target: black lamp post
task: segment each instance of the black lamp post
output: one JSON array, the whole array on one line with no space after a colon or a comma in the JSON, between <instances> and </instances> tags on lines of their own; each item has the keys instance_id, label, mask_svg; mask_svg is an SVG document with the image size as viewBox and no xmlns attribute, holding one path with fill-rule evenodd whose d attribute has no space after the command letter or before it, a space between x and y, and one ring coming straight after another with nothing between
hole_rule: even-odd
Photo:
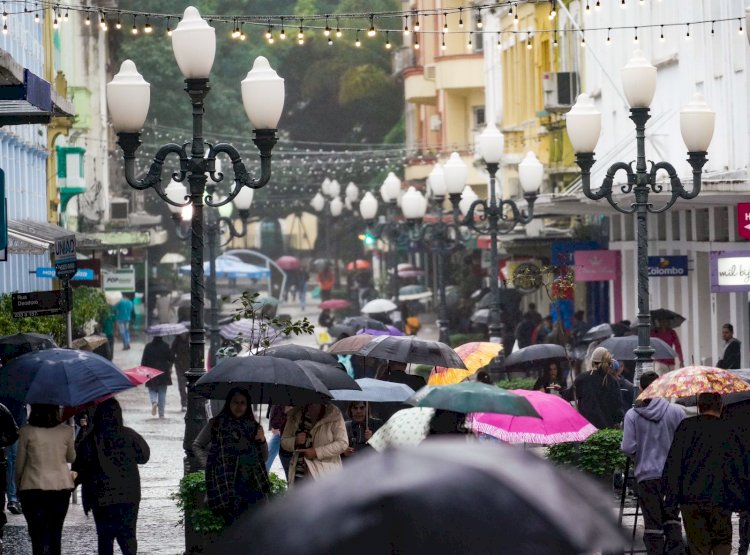
<instances>
[{"instance_id":1,"label":"black lamp post","mask_svg":"<svg viewBox=\"0 0 750 555\"><path fill-rule=\"evenodd\" d=\"M209 76L216 50L215 32L193 7L188 7L172 36L172 45L176 60L184 77L192 105L193 137L186 145L166 144L159 149L146 176L141 179L136 178L135 155L140 143L140 133L147 115L150 97L149 85L137 71L134 63L129 60L123 62L120 71L107 86L107 100L114 127L118 135L118 143L123 150L127 184L138 190L153 189L164 201L173 206L192 206L191 231L191 292L190 369L186 375L189 385L189 395L184 442L186 473L198 468L192 452L192 442L205 422L203 402L193 391L192 384L205 373L204 286L203 249L204 231L204 205L215 208L233 201L244 188L258 189L267 184L271 174L271 151L277 140L276 129L283 107L284 85L264 57L258 57L242 85L243 104L254 129L253 140L260 152L261 174L258 179L250 176L236 148L224 143L214 145L206 143L203 138L204 100L210 89ZM207 188L207 174L215 182L222 182L224 175L216 171L216 157L222 153L229 156L236 184L222 201L214 202L212 186ZM163 164L170 153L179 158L179 170L172 174L174 180L181 182L187 179L189 187L184 198L170 198L162 184Z\"/></svg>"},{"instance_id":2,"label":"black lamp post","mask_svg":"<svg viewBox=\"0 0 750 555\"><path fill-rule=\"evenodd\" d=\"M206 281L206 290L210 305L208 313L209 355L208 364L211 369L217 362L217 354L220 347L221 340L218 323L219 319L219 303L216 276L217 272L216 263L221 248L229 244L233 239L243 237L246 233L250 214L249 210L254 194L254 189L244 187L234 199L233 203L222 204L217 208L207 210L204 228L207 238L209 272ZM193 211L191 204L182 208L169 204L173 219L176 224L176 234L182 241L190 238L190 230L187 224L191 223ZM184 184L172 180L165 191L169 198L185 198L187 193ZM241 226L238 230L232 217L233 205L238 208ZM209 180L207 187L208 194L214 194L215 185Z\"/></svg>"},{"instance_id":3,"label":"black lamp post","mask_svg":"<svg viewBox=\"0 0 750 555\"><path fill-rule=\"evenodd\" d=\"M686 191L674 167L668 162L652 162L649 171L645 151L645 126L650 116L649 108L655 92L657 72L640 51L636 51L630 61L622 70L624 92L630 107L630 119L635 123L637 152L634 172L631 163L617 162L610 166L599 189L591 190L590 174L594 161L594 151L601 132L601 114L597 111L591 98L585 94L580 95L575 105L567 115L567 131L576 154L576 161L581 169L583 193L592 200L606 199L616 211L626 214L635 214L637 219L638 319L638 346L635 350L636 357L636 383L643 372L653 368L653 349L650 345L650 322L648 275L648 238L647 219L648 213L664 213L679 199L693 199L700 193L702 168L707 161L707 150L713 134L715 115L709 108L701 95L696 94L691 102L681 111L680 120L681 132L688 151L688 162L692 169L692 190ZM621 170L626 173L627 182L619 187L623 195L633 193L635 198L625 208L613 194L614 176ZM669 193L662 206L655 208L649 200L650 193L661 193L665 185L657 181L658 171L665 171L669 179Z\"/></svg>"},{"instance_id":4,"label":"black lamp post","mask_svg":"<svg viewBox=\"0 0 750 555\"><path fill-rule=\"evenodd\" d=\"M398 246L404 237L403 224L397 220L398 212L398 199L401 188L401 181L393 172L389 172L380 189L381 196L386 203L386 213L379 222L375 222L378 206L377 201L372 193L366 192L359 204L360 214L366 224L367 232L377 239L384 239L388 244L389 248L386 267L386 274L392 273L391 282L391 296L394 302L398 304L399 300L398 255Z\"/></svg>"}]
</instances>

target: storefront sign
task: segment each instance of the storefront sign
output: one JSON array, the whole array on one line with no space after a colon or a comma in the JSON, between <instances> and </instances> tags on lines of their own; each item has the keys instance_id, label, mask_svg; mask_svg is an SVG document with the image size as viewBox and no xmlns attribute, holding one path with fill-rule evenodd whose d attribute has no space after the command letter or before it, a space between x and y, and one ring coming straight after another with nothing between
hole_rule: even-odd
<instances>
[{"instance_id":1,"label":"storefront sign","mask_svg":"<svg viewBox=\"0 0 750 555\"><path fill-rule=\"evenodd\" d=\"M737 216L738 232L739 236L746 239L750 239L750 203L737 203Z\"/></svg>"},{"instance_id":2,"label":"storefront sign","mask_svg":"<svg viewBox=\"0 0 750 555\"><path fill-rule=\"evenodd\" d=\"M688 256L650 256L648 259L648 277L686 277L688 274Z\"/></svg>"},{"instance_id":3,"label":"storefront sign","mask_svg":"<svg viewBox=\"0 0 750 555\"><path fill-rule=\"evenodd\" d=\"M35 317L65 314L64 297L62 290L54 290L52 291L42 291L22 293L13 293L11 299L11 309L13 318Z\"/></svg>"},{"instance_id":4,"label":"storefront sign","mask_svg":"<svg viewBox=\"0 0 750 555\"><path fill-rule=\"evenodd\" d=\"M620 252L611 250L586 250L584 251L574 251L575 277L575 282L604 281L612 281L618 279L620 272Z\"/></svg>"},{"instance_id":5,"label":"storefront sign","mask_svg":"<svg viewBox=\"0 0 750 555\"><path fill-rule=\"evenodd\" d=\"M711 292L746 292L750 291L750 251L715 251L710 253L711 265Z\"/></svg>"},{"instance_id":6,"label":"storefront sign","mask_svg":"<svg viewBox=\"0 0 750 555\"><path fill-rule=\"evenodd\" d=\"M104 291L135 292L135 268L128 268L109 271L103 270L103 287Z\"/></svg>"}]
</instances>

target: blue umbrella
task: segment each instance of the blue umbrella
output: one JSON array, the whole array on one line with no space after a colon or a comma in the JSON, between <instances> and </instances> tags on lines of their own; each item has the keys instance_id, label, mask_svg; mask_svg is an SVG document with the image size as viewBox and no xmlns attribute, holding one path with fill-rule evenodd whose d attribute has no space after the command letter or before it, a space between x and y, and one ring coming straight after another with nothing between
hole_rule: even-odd
<instances>
[{"instance_id":1,"label":"blue umbrella","mask_svg":"<svg viewBox=\"0 0 750 555\"><path fill-rule=\"evenodd\" d=\"M44 350L28 353L14 359L0 369L0 395L27 402L67 406L76 406L83 405L106 395L113 394L135 386L122 371L104 357L90 352L57 348Z\"/></svg>"},{"instance_id":2,"label":"blue umbrella","mask_svg":"<svg viewBox=\"0 0 750 555\"><path fill-rule=\"evenodd\" d=\"M363 378L355 381L360 386L361 390L342 390L336 389L331 391L334 400L341 401L389 402L403 402L410 398L414 394L414 390L404 384L368 378Z\"/></svg>"}]
</instances>

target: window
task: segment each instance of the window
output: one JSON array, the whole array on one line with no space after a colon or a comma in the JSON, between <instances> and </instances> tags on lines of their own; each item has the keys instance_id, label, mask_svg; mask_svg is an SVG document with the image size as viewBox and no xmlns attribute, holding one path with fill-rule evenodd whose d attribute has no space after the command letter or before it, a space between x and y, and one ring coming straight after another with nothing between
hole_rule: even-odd
<instances>
[{"instance_id":1,"label":"window","mask_svg":"<svg viewBox=\"0 0 750 555\"><path fill-rule=\"evenodd\" d=\"M472 118L473 128L476 129L484 128L486 124L485 115L485 106L473 106L472 111L473 116Z\"/></svg>"}]
</instances>

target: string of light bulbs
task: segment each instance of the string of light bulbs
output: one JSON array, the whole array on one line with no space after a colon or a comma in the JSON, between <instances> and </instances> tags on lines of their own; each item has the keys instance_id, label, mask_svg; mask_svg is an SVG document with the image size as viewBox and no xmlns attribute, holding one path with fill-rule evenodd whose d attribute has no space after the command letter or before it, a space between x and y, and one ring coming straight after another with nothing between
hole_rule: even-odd
<instances>
[{"instance_id":1,"label":"string of light bulbs","mask_svg":"<svg viewBox=\"0 0 750 555\"><path fill-rule=\"evenodd\" d=\"M530 35L529 31L512 28L499 31L488 31L483 29L483 14L490 10L504 9L515 25L519 25L519 6L526 4L550 4L549 20L557 18L556 0L504 0L499 2L476 5L440 8L326 14L294 15L243 14L203 16L210 23L221 23L231 25L230 37L242 41L247 40L244 25L258 27L265 31L263 35L269 44L274 44L277 38L282 41L288 39L287 28L297 28L296 39L299 45L305 44L308 33L321 32L330 46L334 44L334 38L341 39L345 33L354 33L354 47L361 47L360 34L371 39L381 33L384 37L384 48L392 48L391 36L414 34L413 49L420 49L419 35L440 35L442 48L447 34L467 34L467 46L472 47L472 35L496 34L499 46L503 35L521 35L527 39L527 47L531 47L531 35L542 33L553 34L553 46L558 45L558 36L570 33L581 35L581 46L586 47L586 32L606 32L605 44L612 44L612 31L632 31L636 43L639 30L659 28L661 40L665 40L663 29L673 27L686 28L685 38L690 39L690 27L711 25L711 37L716 35L716 23L735 22L739 33L744 33L744 16L704 19L680 22L662 22L633 25L588 27L582 30L566 28L538 29ZM63 5L54 0L4 0L3 5L3 33L7 34L10 16L20 14L33 15L36 22L40 22L40 14L47 10L51 10L54 28L68 21L70 11L86 13L85 25L93 25L92 17L98 19L101 30L108 31L112 22L116 30L123 30L123 19L132 21L131 34L153 35L152 21L165 23L167 36L172 34L172 22L179 23L181 14L136 11L105 7L94 7L77 4ZM442 27L437 23L435 29L424 29L420 22L431 16L443 21ZM586 0L584 14L603 8L600 0ZM620 0L620 7L625 8L630 4L646 5L646 0ZM458 29L449 27L449 15L454 15ZM474 20L474 29L464 30L465 22ZM363 22L362 25L341 25L341 22ZM13 11L8 11L8 6L23 7ZM387 26L382 23L396 21L396 25ZM139 20L143 22L142 30L138 25Z\"/></svg>"}]
</instances>

